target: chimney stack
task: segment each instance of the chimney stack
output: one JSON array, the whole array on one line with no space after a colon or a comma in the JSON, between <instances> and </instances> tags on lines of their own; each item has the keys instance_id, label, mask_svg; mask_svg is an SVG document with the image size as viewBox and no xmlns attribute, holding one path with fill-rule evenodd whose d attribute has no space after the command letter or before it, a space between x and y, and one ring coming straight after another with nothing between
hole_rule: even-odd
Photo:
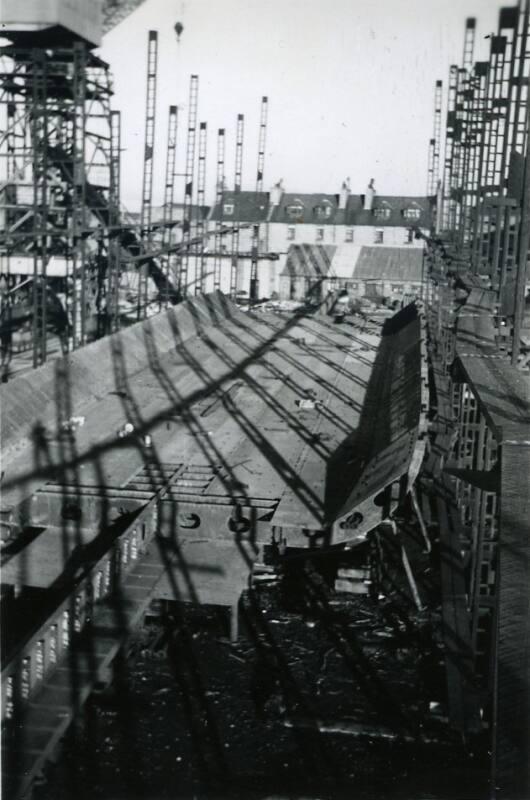
<instances>
[{"instance_id":1,"label":"chimney stack","mask_svg":"<svg viewBox=\"0 0 530 800\"><path fill-rule=\"evenodd\" d=\"M350 185L350 178L348 177L343 183L341 189L339 197L339 210L345 210L347 206L349 196L351 192Z\"/></svg>"},{"instance_id":2,"label":"chimney stack","mask_svg":"<svg viewBox=\"0 0 530 800\"><path fill-rule=\"evenodd\" d=\"M364 199L364 204L363 206L364 210L371 210L373 206L373 202L375 195L376 191L374 185L374 179L372 178L367 188L366 193Z\"/></svg>"},{"instance_id":3,"label":"chimney stack","mask_svg":"<svg viewBox=\"0 0 530 800\"><path fill-rule=\"evenodd\" d=\"M270 194L270 201L272 206L277 206L280 204L282 197L284 193L283 183L283 179L281 179L272 187Z\"/></svg>"}]
</instances>

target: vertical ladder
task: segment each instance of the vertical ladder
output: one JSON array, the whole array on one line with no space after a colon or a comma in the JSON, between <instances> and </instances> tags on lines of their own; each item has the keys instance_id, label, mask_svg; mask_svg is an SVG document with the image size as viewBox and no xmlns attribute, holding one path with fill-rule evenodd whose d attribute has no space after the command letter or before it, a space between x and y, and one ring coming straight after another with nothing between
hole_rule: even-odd
<instances>
[{"instance_id":1,"label":"vertical ladder","mask_svg":"<svg viewBox=\"0 0 530 800\"><path fill-rule=\"evenodd\" d=\"M214 247L215 251L214 264L214 289L219 290L221 286L222 243L223 207L224 175L225 147L225 129L218 129L217 152L216 192L216 206L218 210L218 217L215 223L215 228Z\"/></svg>"},{"instance_id":2,"label":"vertical ladder","mask_svg":"<svg viewBox=\"0 0 530 800\"><path fill-rule=\"evenodd\" d=\"M506 187L505 181L510 153L511 128L513 120L517 65L518 27L520 20L518 7L505 7L500 9L499 22L499 31L505 35L506 43L503 73L501 79L501 94L499 105L501 112L500 116L492 182L499 194L504 195Z\"/></svg>"},{"instance_id":3,"label":"vertical ladder","mask_svg":"<svg viewBox=\"0 0 530 800\"><path fill-rule=\"evenodd\" d=\"M173 221L174 199L174 191L176 167L176 156L178 121L178 110L176 105L169 106L168 125L166 165L164 191L163 216L162 250L171 244L172 236L172 229L170 225ZM166 307L169 303L169 289L171 273L171 255L163 255L162 262L163 267L166 277L166 296L159 299Z\"/></svg>"},{"instance_id":4,"label":"vertical ladder","mask_svg":"<svg viewBox=\"0 0 530 800\"><path fill-rule=\"evenodd\" d=\"M195 261L195 294L204 293L205 289L206 272L205 267L206 262L204 254L205 243L204 236L205 227L204 220L206 169L207 139L207 122L201 122L199 128L198 168L197 189L197 212L196 235L198 240L197 251Z\"/></svg>"},{"instance_id":5,"label":"vertical ladder","mask_svg":"<svg viewBox=\"0 0 530 800\"><path fill-rule=\"evenodd\" d=\"M261 104L258 149L258 157L256 187L256 213L259 213L259 195L263 190L264 165L265 153L267 120L268 114L268 98L263 95ZM250 294L250 303L257 301L259 294L258 273L259 239L260 227L259 222L253 225L252 230L251 255Z\"/></svg>"},{"instance_id":6,"label":"vertical ladder","mask_svg":"<svg viewBox=\"0 0 530 800\"><path fill-rule=\"evenodd\" d=\"M141 228L140 235L143 252L151 249L152 232L151 228L152 212L152 194L155 129L157 73L158 49L158 33L152 30L148 34L146 110L145 123L145 139L143 169L142 194L141 216L140 223ZM148 290L148 266L145 262L139 268L137 319L145 318L147 314Z\"/></svg>"},{"instance_id":7,"label":"vertical ladder","mask_svg":"<svg viewBox=\"0 0 530 800\"><path fill-rule=\"evenodd\" d=\"M110 120L110 170L109 193L109 225L108 260L107 317L107 329L109 333L117 331L119 327L119 299L121 242L118 227L120 223L120 162L121 140L121 115L119 111L111 111Z\"/></svg>"},{"instance_id":8,"label":"vertical ladder","mask_svg":"<svg viewBox=\"0 0 530 800\"><path fill-rule=\"evenodd\" d=\"M45 51L35 48L32 52L32 121L31 132L33 155L33 224L34 238L33 265L33 309L32 328L33 350L33 368L38 367L47 360L47 331L46 308L47 282L46 274L47 254L47 241L46 230L48 222L47 150L48 142L47 84L46 58Z\"/></svg>"},{"instance_id":9,"label":"vertical ladder","mask_svg":"<svg viewBox=\"0 0 530 800\"><path fill-rule=\"evenodd\" d=\"M427 196L432 197L434 194L434 164L435 144L435 140L431 138L429 141L428 160L428 167L427 190Z\"/></svg>"},{"instance_id":10,"label":"vertical ladder","mask_svg":"<svg viewBox=\"0 0 530 800\"><path fill-rule=\"evenodd\" d=\"M452 200L451 209L452 213L451 228L455 234L459 231L461 214L461 205L460 200L462 184L463 150L462 146L465 139L465 134L466 112L464 102L464 94L467 90L467 74L465 69L459 67L457 75L456 100L455 128L453 139L451 174L451 188Z\"/></svg>"},{"instance_id":11,"label":"vertical ladder","mask_svg":"<svg viewBox=\"0 0 530 800\"><path fill-rule=\"evenodd\" d=\"M244 127L244 115L238 114L237 120L236 141L235 168L234 193L234 212L235 222L232 228L232 243L230 289L231 299L235 299L237 290L238 278L239 231L239 203L241 190L242 172L243 145Z\"/></svg>"},{"instance_id":12,"label":"vertical ladder","mask_svg":"<svg viewBox=\"0 0 530 800\"><path fill-rule=\"evenodd\" d=\"M436 193L440 176L440 161L441 139L442 98L443 94L443 85L441 80L437 80L435 86L435 101L434 124L434 141L433 164L433 175L432 194Z\"/></svg>"},{"instance_id":13,"label":"vertical ladder","mask_svg":"<svg viewBox=\"0 0 530 800\"><path fill-rule=\"evenodd\" d=\"M451 65L449 75L445 140L443 179L444 194L443 203L443 221L442 226L445 231L450 228L453 215L452 208L454 202L451 195L454 140L456 127L456 101L457 79L458 69L456 65Z\"/></svg>"},{"instance_id":14,"label":"vertical ladder","mask_svg":"<svg viewBox=\"0 0 530 800\"><path fill-rule=\"evenodd\" d=\"M74 95L73 166L73 288L72 306L73 348L84 345L86 340L86 321L88 301L87 284L85 230L87 226L86 205L86 54L85 45L79 42L74 44L74 59L73 90Z\"/></svg>"},{"instance_id":15,"label":"vertical ladder","mask_svg":"<svg viewBox=\"0 0 530 800\"><path fill-rule=\"evenodd\" d=\"M198 75L191 75L190 82L188 114L188 125L185 170L185 180L183 225L182 252L179 285L180 295L183 300L187 296L188 282L188 275L192 230L192 207L195 151L198 95Z\"/></svg>"},{"instance_id":16,"label":"vertical ladder","mask_svg":"<svg viewBox=\"0 0 530 800\"><path fill-rule=\"evenodd\" d=\"M476 18L471 17L466 19L463 54L463 68L468 74L471 72L473 64L475 39L476 27Z\"/></svg>"}]
</instances>

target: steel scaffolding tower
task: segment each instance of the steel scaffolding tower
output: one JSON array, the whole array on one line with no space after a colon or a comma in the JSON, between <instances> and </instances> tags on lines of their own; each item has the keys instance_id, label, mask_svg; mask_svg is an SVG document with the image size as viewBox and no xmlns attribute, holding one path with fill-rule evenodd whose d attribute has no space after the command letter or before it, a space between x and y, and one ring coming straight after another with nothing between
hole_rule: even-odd
<instances>
[{"instance_id":1,"label":"steel scaffolding tower","mask_svg":"<svg viewBox=\"0 0 530 800\"><path fill-rule=\"evenodd\" d=\"M458 70L456 85L454 80L455 68L451 68L449 90L445 161L445 182L450 188L448 213L444 213L444 228L458 248L460 258L470 257L475 274L488 275L499 298L499 304L509 322L504 333L505 344L516 364L519 356L520 332L524 311L522 303L526 278L524 208L524 161L528 136L530 57L530 2L521 0L517 7L500 9L498 33L491 36L489 62L476 62L470 71L469 57L475 28L467 22L464 49L464 66ZM507 332L511 334L511 345L506 338Z\"/></svg>"},{"instance_id":2,"label":"steel scaffolding tower","mask_svg":"<svg viewBox=\"0 0 530 800\"><path fill-rule=\"evenodd\" d=\"M121 134L121 115L119 111L111 111L110 165L109 200L109 235L108 258L108 285L106 302L107 318L107 332L111 333L119 330L119 291L121 268L121 259L119 229L120 219L120 188L121 172L120 168Z\"/></svg>"},{"instance_id":3,"label":"steel scaffolding tower","mask_svg":"<svg viewBox=\"0 0 530 800\"><path fill-rule=\"evenodd\" d=\"M162 241L162 250L172 244L172 231L174 204L174 191L176 172L176 162L178 119L178 110L176 105L169 106L168 123L166 165L164 189ZM166 275L168 288L171 278L171 264L172 256L167 255L162 258L162 262ZM170 303L167 290L165 296L160 298L160 302L166 306Z\"/></svg>"},{"instance_id":4,"label":"steel scaffolding tower","mask_svg":"<svg viewBox=\"0 0 530 800\"><path fill-rule=\"evenodd\" d=\"M143 163L142 198L140 224L140 238L144 250L151 250L152 236L152 195L156 108L157 69L158 57L158 33L152 30L148 34L147 73L144 158ZM148 276L147 265L142 265L139 270L138 283L137 318L140 319L145 317L147 313L148 295Z\"/></svg>"},{"instance_id":5,"label":"steel scaffolding tower","mask_svg":"<svg viewBox=\"0 0 530 800\"><path fill-rule=\"evenodd\" d=\"M458 74L458 67L455 65L451 65L449 73L448 93L447 102L447 112L445 138L445 148L443 174L443 187L444 191L443 200L443 208L442 213L443 221L442 225L443 229L448 229L451 225L454 215L454 200L452 192L452 172L454 141L456 133L456 98Z\"/></svg>"},{"instance_id":6,"label":"steel scaffolding tower","mask_svg":"<svg viewBox=\"0 0 530 800\"><path fill-rule=\"evenodd\" d=\"M264 164L265 156L266 134L268 110L268 98L263 95L261 104L258 149L258 157L256 187L256 196L263 191ZM258 293L259 289L258 280L258 266L260 225L258 223L253 225L252 230L251 257L250 292L250 302L258 300Z\"/></svg>"},{"instance_id":7,"label":"steel scaffolding tower","mask_svg":"<svg viewBox=\"0 0 530 800\"><path fill-rule=\"evenodd\" d=\"M20 45L16 41L0 49L0 106L7 126L0 136L0 158L3 179L0 187L1 253L11 298L17 296L16 306L2 314L2 324L4 376L8 373L12 347L33 350L33 366L38 366L59 343L63 349L80 346L99 332L101 304L107 289L107 259L103 268L101 261L106 243L98 244L97 226L107 227L111 187L111 111L112 85L108 66L81 42L74 41L46 48L29 46L27 38ZM50 261L55 265L51 275Z\"/></svg>"},{"instance_id":8,"label":"steel scaffolding tower","mask_svg":"<svg viewBox=\"0 0 530 800\"><path fill-rule=\"evenodd\" d=\"M434 112L434 126L433 137L429 141L428 166L427 195L432 196L436 193L439 179L440 161L441 132L442 99L443 95L442 86L442 81L438 80L435 85Z\"/></svg>"},{"instance_id":9,"label":"steel scaffolding tower","mask_svg":"<svg viewBox=\"0 0 530 800\"><path fill-rule=\"evenodd\" d=\"M188 123L185 170L184 208L183 227L183 253L181 259L179 286L179 291L182 298L186 298L188 291L189 269L190 250L192 237L193 197L193 188L196 134L198 95L198 75L191 75L190 82L188 113Z\"/></svg>"},{"instance_id":10,"label":"steel scaffolding tower","mask_svg":"<svg viewBox=\"0 0 530 800\"><path fill-rule=\"evenodd\" d=\"M32 96L33 112L31 136L33 155L33 257L34 261L33 284L33 366L36 367L45 362L47 355L46 294L47 255L46 251L48 222L48 183L47 148L40 146L48 141L48 115L46 91L46 58L43 52L35 49L32 54L33 80L33 91ZM75 147L78 142L74 139Z\"/></svg>"},{"instance_id":11,"label":"steel scaffolding tower","mask_svg":"<svg viewBox=\"0 0 530 800\"><path fill-rule=\"evenodd\" d=\"M207 122L200 122L199 131L198 166L197 189L197 211L196 236L198 240L197 251L195 261L195 282L194 293L198 294L206 290L205 282L206 281L205 268L206 264L204 256L204 249L205 245L204 238L205 227L204 220L206 177L207 133Z\"/></svg>"},{"instance_id":12,"label":"steel scaffolding tower","mask_svg":"<svg viewBox=\"0 0 530 800\"><path fill-rule=\"evenodd\" d=\"M463 52L463 69L469 74L472 68L474 52L476 27L476 18L467 18L466 21Z\"/></svg>"},{"instance_id":13,"label":"steel scaffolding tower","mask_svg":"<svg viewBox=\"0 0 530 800\"><path fill-rule=\"evenodd\" d=\"M236 140L235 163L234 196L234 216L236 221L232 227L231 258L230 293L231 297L235 298L237 292L238 280L239 237L239 222L238 218L239 210L239 200L241 191L243 148L244 126L244 115L239 114L237 118Z\"/></svg>"},{"instance_id":14,"label":"steel scaffolding tower","mask_svg":"<svg viewBox=\"0 0 530 800\"><path fill-rule=\"evenodd\" d=\"M217 152L216 191L216 198L215 203L218 210L218 218L215 223L215 231L214 246L215 250L214 271L214 289L220 289L221 283L221 269L222 259L221 255L222 241L222 231L224 179L225 143L225 129L218 129Z\"/></svg>"},{"instance_id":15,"label":"steel scaffolding tower","mask_svg":"<svg viewBox=\"0 0 530 800\"><path fill-rule=\"evenodd\" d=\"M427 185L426 190L428 196L433 196L434 192L434 162L435 144L435 140L431 138L429 141L428 158Z\"/></svg>"}]
</instances>

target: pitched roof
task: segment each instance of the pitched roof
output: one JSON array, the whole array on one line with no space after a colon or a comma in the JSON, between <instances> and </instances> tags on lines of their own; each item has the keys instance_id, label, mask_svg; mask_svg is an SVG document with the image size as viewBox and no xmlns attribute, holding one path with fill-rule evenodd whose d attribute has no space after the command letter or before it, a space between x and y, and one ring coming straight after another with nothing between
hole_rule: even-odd
<instances>
[{"instance_id":1,"label":"pitched roof","mask_svg":"<svg viewBox=\"0 0 530 800\"><path fill-rule=\"evenodd\" d=\"M431 198L424 196L387 196L375 194L371 210L364 210L364 195L350 195L346 211L346 225L366 225L380 227L390 226L397 227L409 227L416 226L429 229L432 225L433 207ZM419 213L419 218L407 218L404 213L408 209L416 209ZM378 215L378 210L387 209L388 216Z\"/></svg>"},{"instance_id":2,"label":"pitched roof","mask_svg":"<svg viewBox=\"0 0 530 800\"><path fill-rule=\"evenodd\" d=\"M357 225L407 227L416 225L423 228L430 228L432 224L433 199L425 196L421 197L391 196L375 195L372 209L367 211L363 209L364 195L349 195L346 209L339 209L339 195L320 193L283 193L279 205L270 207L270 193L264 192L257 194L251 191L242 191L236 196L235 191L224 191L222 203L215 205L211 216L212 220L251 222L265 222L270 208L270 221L274 223L327 225ZM404 215L405 209L417 209L419 217L407 219ZM222 208L226 204L235 205L233 214L223 213ZM387 216L378 216L377 209L388 209Z\"/></svg>"},{"instance_id":3,"label":"pitched roof","mask_svg":"<svg viewBox=\"0 0 530 800\"><path fill-rule=\"evenodd\" d=\"M337 248L332 245L301 244L289 246L286 263L280 276L316 278L321 278L326 276L329 272L333 256Z\"/></svg>"},{"instance_id":4,"label":"pitched roof","mask_svg":"<svg viewBox=\"0 0 530 800\"><path fill-rule=\"evenodd\" d=\"M345 224L345 211L339 208L339 196L334 194L304 194L284 193L278 206L274 207L271 216L271 222L296 223L309 223L321 225L332 224Z\"/></svg>"},{"instance_id":5,"label":"pitched roof","mask_svg":"<svg viewBox=\"0 0 530 800\"><path fill-rule=\"evenodd\" d=\"M370 246L363 246L355 266L353 277L358 280L377 279L381 280L416 281L422 281L423 249L418 248Z\"/></svg>"},{"instance_id":6,"label":"pitched roof","mask_svg":"<svg viewBox=\"0 0 530 800\"><path fill-rule=\"evenodd\" d=\"M256 222L262 222L266 220L269 206L269 193L265 192L258 193L251 191L241 191L237 194L233 191L225 191L222 196L222 200L220 204L215 204L211 217L211 221L223 221L228 222L233 221ZM226 214L223 209L226 204L235 206L232 214Z\"/></svg>"}]
</instances>

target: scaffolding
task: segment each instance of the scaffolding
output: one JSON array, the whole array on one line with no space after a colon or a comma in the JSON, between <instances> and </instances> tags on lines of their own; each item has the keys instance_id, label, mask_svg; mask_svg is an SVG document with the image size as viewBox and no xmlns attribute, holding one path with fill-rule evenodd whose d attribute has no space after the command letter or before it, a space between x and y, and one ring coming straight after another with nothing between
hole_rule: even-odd
<instances>
[{"instance_id":1,"label":"scaffolding","mask_svg":"<svg viewBox=\"0 0 530 800\"><path fill-rule=\"evenodd\" d=\"M215 222L214 249L215 249L214 264L214 289L219 290L221 286L222 242L223 212L223 204L225 157L225 129L218 129L217 150L216 189L216 194L215 205L217 209L218 217Z\"/></svg>"},{"instance_id":2,"label":"scaffolding","mask_svg":"<svg viewBox=\"0 0 530 800\"><path fill-rule=\"evenodd\" d=\"M198 98L198 75L191 75L190 82L188 113L188 123L185 171L183 231L183 250L181 258L179 285L179 292L181 297L186 298L188 291L190 253L192 237L193 215L193 191L196 133Z\"/></svg>"},{"instance_id":3,"label":"scaffolding","mask_svg":"<svg viewBox=\"0 0 530 800\"><path fill-rule=\"evenodd\" d=\"M243 148L244 126L244 115L238 114L237 120L236 133L235 168L234 189L234 214L235 222L232 227L231 249L230 295L234 300L237 294L239 273L238 267L239 263L239 236L240 232L239 215L239 211L242 176Z\"/></svg>"},{"instance_id":4,"label":"scaffolding","mask_svg":"<svg viewBox=\"0 0 530 800\"><path fill-rule=\"evenodd\" d=\"M152 246L152 200L156 107L157 70L158 58L158 36L156 31L151 30L148 34L147 65L146 107L145 120L145 139L143 163L142 197L140 223L140 241L144 250L150 250ZM146 318L148 302L148 270L147 265L142 264L139 269L137 308L137 319Z\"/></svg>"},{"instance_id":5,"label":"scaffolding","mask_svg":"<svg viewBox=\"0 0 530 800\"><path fill-rule=\"evenodd\" d=\"M444 204L441 235L431 238L426 259L432 270L432 305L428 311L434 344L431 353L440 412L435 423L441 455L439 476L444 496L437 507L447 506L451 530L444 533L462 559L453 568L463 578L458 597L445 596L466 622L460 656L468 661L472 683L478 690L482 730L490 734L493 759L492 786L499 787L499 797L526 797L528 774L526 767L528 674L524 638L527 632L527 555L527 497L514 489L527 457L527 421L514 409L528 406L528 376L530 372L530 316L528 307L530 240L530 161L527 136L530 125L530 1L520 0L517 6L501 9L497 31L490 36L488 60L472 63L474 28L467 23L462 67L450 67L444 162Z\"/></svg>"},{"instance_id":6,"label":"scaffolding","mask_svg":"<svg viewBox=\"0 0 530 800\"><path fill-rule=\"evenodd\" d=\"M178 126L178 107L172 104L169 108L168 121L166 167L165 175L161 246L163 250L170 247L173 242L172 232L174 221L174 194L176 171L177 138ZM167 277L167 286L169 287L172 277L172 256L168 254L161 257L161 261ZM167 291L161 301L166 308L169 303L169 294Z\"/></svg>"},{"instance_id":7,"label":"scaffolding","mask_svg":"<svg viewBox=\"0 0 530 800\"><path fill-rule=\"evenodd\" d=\"M263 189L266 136L268 109L268 98L264 95L261 102L258 144L258 156L256 186L256 197L258 198ZM252 226L251 259L250 290L249 296L252 303L259 299L258 268L260 235L260 228L259 221ZM258 213L257 207L255 212Z\"/></svg>"},{"instance_id":8,"label":"scaffolding","mask_svg":"<svg viewBox=\"0 0 530 800\"><path fill-rule=\"evenodd\" d=\"M198 165L197 188L197 206L196 237L198 241L195 262L195 294L203 293L206 289L206 274L205 270L206 264L204 253L205 247L204 241L205 227L205 221L204 217L205 211L206 166L207 144L207 122L201 122L199 129Z\"/></svg>"},{"instance_id":9,"label":"scaffolding","mask_svg":"<svg viewBox=\"0 0 530 800\"><path fill-rule=\"evenodd\" d=\"M31 350L33 367L44 363L52 351L78 348L101 331L102 317L106 315L107 273L110 257L106 243L99 243L98 227L108 226L109 208L112 204L111 148L113 136L110 103L113 92L109 67L80 41L44 48L13 43L0 50L0 109L4 129L0 136L0 216L3 232L0 241L3 279L6 284L7 298L2 310L3 375L5 380L14 350Z\"/></svg>"}]
</instances>

